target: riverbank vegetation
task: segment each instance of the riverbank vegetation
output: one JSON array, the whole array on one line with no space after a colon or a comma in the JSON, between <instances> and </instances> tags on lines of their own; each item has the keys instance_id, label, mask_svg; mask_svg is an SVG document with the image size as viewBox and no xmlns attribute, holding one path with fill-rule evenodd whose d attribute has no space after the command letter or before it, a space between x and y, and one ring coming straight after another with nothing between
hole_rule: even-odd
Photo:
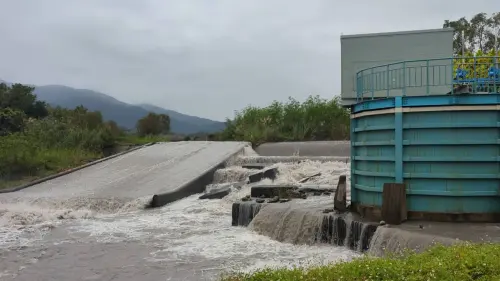
<instances>
[{"instance_id":1,"label":"riverbank vegetation","mask_svg":"<svg viewBox=\"0 0 500 281\"><path fill-rule=\"evenodd\" d=\"M90 111L81 106L73 109L54 108L37 99L33 92L34 88L19 84L12 85L0 84L0 188L11 186L53 173L59 172L97 159L111 152L119 146L129 147L150 142L163 141L167 140L164 135L169 129L169 119L167 115L159 115L151 113L137 122L137 134L128 133L120 128L112 121L104 121L100 112Z\"/></svg>"},{"instance_id":2,"label":"riverbank vegetation","mask_svg":"<svg viewBox=\"0 0 500 281\"><path fill-rule=\"evenodd\" d=\"M227 126L225 130L216 136L217 139L225 140L248 141L256 145L266 142L293 141L334 140L348 140L350 135L349 128L349 111L340 105L340 99L337 97L330 99L323 99L318 96L310 96L306 101L300 102L292 98L285 102L274 101L271 105L264 107L249 106L240 111L235 113L235 118L231 120L227 120Z\"/></svg>"},{"instance_id":3,"label":"riverbank vegetation","mask_svg":"<svg viewBox=\"0 0 500 281\"><path fill-rule=\"evenodd\" d=\"M481 244L464 243L451 246L437 245L420 254L412 253L407 253L403 256L391 256L380 258L363 257L349 262L342 262L330 265L307 268L279 269L265 269L249 274L235 274L222 277L221 281L272 281L276 280L285 281L294 281L298 280L309 281L335 280L350 281L373 281L402 280L425 281L429 280L448 281L455 281L476 280L487 281L500 280L500 244L485 243Z\"/></svg>"}]
</instances>

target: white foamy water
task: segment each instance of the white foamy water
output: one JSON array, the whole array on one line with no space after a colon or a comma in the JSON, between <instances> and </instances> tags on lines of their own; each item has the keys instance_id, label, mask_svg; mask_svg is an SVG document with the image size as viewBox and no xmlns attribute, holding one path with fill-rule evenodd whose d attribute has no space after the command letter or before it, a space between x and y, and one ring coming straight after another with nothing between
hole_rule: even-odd
<instances>
[{"instance_id":1,"label":"white foamy water","mask_svg":"<svg viewBox=\"0 0 500 281\"><path fill-rule=\"evenodd\" d=\"M326 245L316 245L310 246L281 243L242 227L231 227L231 204L249 193L251 185L245 185L240 189L233 189L232 193L220 200L198 200L199 194L178 201L159 209L143 210L138 208L144 204L144 199L127 202L99 199L86 200L81 198L61 201L45 200L25 202L17 199L10 202L0 201L0 245L4 250L7 262L0 263L0 278L7 280L83 280L84 276L99 280L142 280L214 280L220 272L228 270L251 271L268 266L289 266L325 263L354 258L357 254L344 248L336 248ZM300 163L280 163L274 164L279 170L279 176L273 183L298 184L302 178L321 172L321 175L310 179L306 184L336 185L339 175L349 173L349 164L342 162L320 162L304 161ZM254 171L234 166L217 172L215 183L238 182ZM327 196L310 198L316 202L328 202L332 199ZM266 179L258 184L272 183Z\"/></svg>"}]
</instances>

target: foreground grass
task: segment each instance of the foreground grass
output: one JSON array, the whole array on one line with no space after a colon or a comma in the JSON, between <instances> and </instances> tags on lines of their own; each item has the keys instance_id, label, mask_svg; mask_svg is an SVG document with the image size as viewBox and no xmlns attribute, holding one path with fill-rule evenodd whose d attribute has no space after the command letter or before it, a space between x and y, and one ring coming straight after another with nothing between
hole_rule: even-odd
<instances>
[{"instance_id":1,"label":"foreground grass","mask_svg":"<svg viewBox=\"0 0 500 281\"><path fill-rule=\"evenodd\" d=\"M426 280L455 281L470 280L491 281L500 280L500 244L479 244L463 243L448 247L439 245L435 246L420 254L409 253L402 257L394 257L377 258L363 257L350 262L343 262L331 265L308 268L278 269L265 269L249 274L233 274L222 277L221 281L267 281L278 280L282 281L311 280L319 281L324 280L340 280L345 281L378 280L382 281L397 280L428 281Z\"/></svg>"}]
</instances>

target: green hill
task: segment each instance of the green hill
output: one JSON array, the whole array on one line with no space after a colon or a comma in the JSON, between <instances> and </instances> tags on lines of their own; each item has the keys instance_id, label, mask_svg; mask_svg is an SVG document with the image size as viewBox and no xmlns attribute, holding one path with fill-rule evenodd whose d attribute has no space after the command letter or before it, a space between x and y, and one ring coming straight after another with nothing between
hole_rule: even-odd
<instances>
[{"instance_id":1,"label":"green hill","mask_svg":"<svg viewBox=\"0 0 500 281\"><path fill-rule=\"evenodd\" d=\"M132 105L118 100L105 94L99 92L83 89L75 89L70 87L58 85L49 85L45 86L36 86L34 93L42 100L53 106L60 106L66 108L73 108L77 106L82 105L90 110L97 110L101 112L105 120L113 120L121 127L129 129L134 129L137 121L151 111L157 113L165 113L169 115L171 120L171 131L178 134L192 134L202 132L211 133L223 130L225 126L224 122L215 121L199 117L186 115L178 112L146 104L140 105Z\"/></svg>"}]
</instances>

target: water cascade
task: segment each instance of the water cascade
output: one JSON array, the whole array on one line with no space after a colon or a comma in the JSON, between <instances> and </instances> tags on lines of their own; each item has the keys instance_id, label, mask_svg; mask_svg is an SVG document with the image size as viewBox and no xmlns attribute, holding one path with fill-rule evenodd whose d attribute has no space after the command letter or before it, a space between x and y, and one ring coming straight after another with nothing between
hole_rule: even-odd
<instances>
[{"instance_id":1,"label":"water cascade","mask_svg":"<svg viewBox=\"0 0 500 281\"><path fill-rule=\"evenodd\" d=\"M8 254L7 262L0 268L5 276L12 276L12 281L18 274L15 264L22 263L32 271L23 270L21 277L26 281L41 275L50 279L51 273L43 268L54 268L68 276L84 274L60 268L65 264L62 259L74 262L71 257L78 255L78 262L88 264L85 273L96 270L102 273L109 270L98 267L107 262L101 256L85 252L89 245L93 245L92 251L110 252L119 258L112 260L120 268L133 264L128 269L134 273L149 274L162 278L166 269L175 278L187 278L215 280L222 268L250 271L266 266L316 265L354 258L361 252L378 253L383 248L395 248L399 245L412 245L427 238L412 238L402 241L401 235L390 236L392 231L347 213L340 214L333 211L333 195L340 175L349 175L349 164L341 161L314 161L304 158L296 162L274 163L275 158L245 154L230 159L234 165L227 165L215 172L212 183L205 187L207 192L230 186L230 192L221 199L198 199L203 194L195 194L157 209L144 210L143 198L133 198L126 200L111 198L89 198L23 197L13 194L3 194L0 198L0 245ZM305 191L307 199L300 198L284 199L268 203L272 198L249 198L252 187L264 185L294 186ZM251 183L247 179L259 171L254 168L244 168L240 165L258 164L278 171L273 181L267 177ZM48 246L49 254L56 250L60 259L44 259L43 252ZM26 251L19 257L16 253L20 247ZM185 265L184 271L177 271L178 264ZM36 253L37 263L30 263ZM347 198L351 190L347 183ZM123 272L121 280L128 280ZM37 193L36 186L30 192ZM130 256L131 249L136 254Z\"/></svg>"}]
</instances>

